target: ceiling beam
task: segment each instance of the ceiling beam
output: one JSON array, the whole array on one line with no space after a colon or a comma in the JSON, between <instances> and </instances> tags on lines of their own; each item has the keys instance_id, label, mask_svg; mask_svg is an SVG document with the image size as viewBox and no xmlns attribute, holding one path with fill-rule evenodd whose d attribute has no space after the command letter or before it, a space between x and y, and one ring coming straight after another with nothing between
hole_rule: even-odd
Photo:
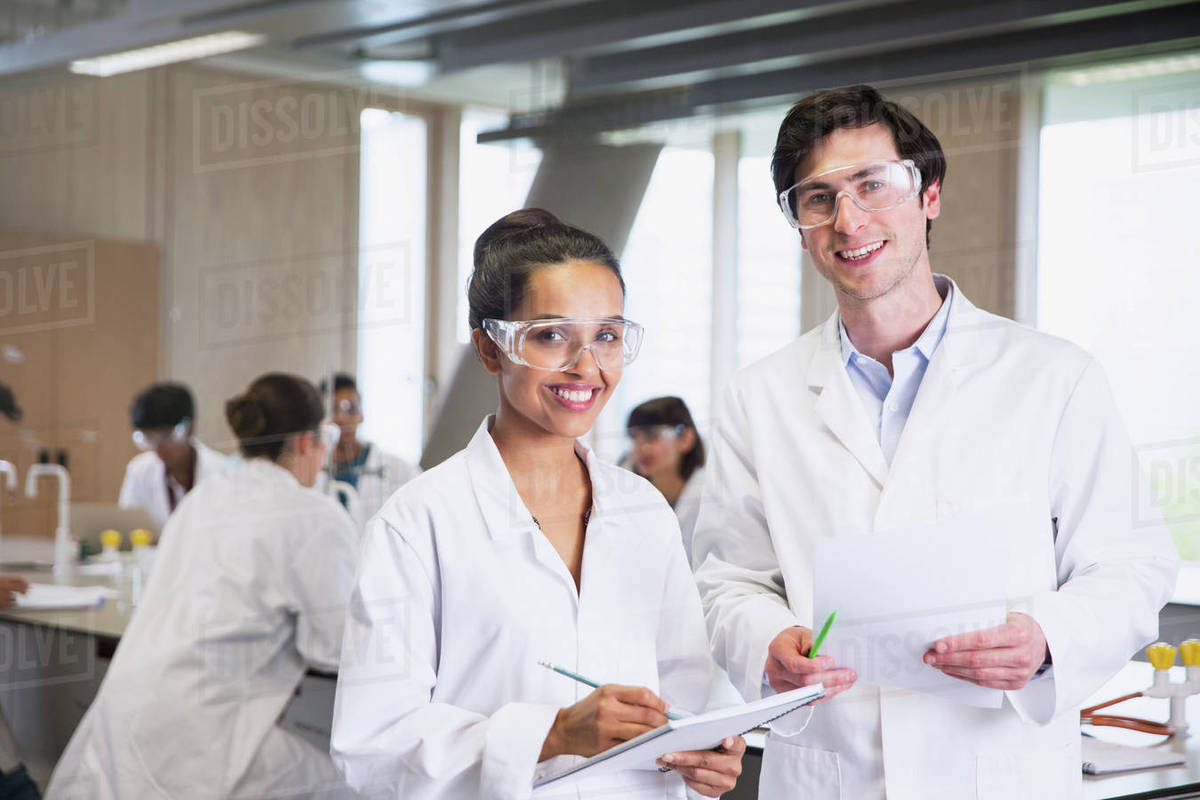
<instances>
[{"instance_id":1,"label":"ceiling beam","mask_svg":"<svg viewBox=\"0 0 1200 800\"><path fill-rule=\"evenodd\" d=\"M514 116L507 128L480 134L479 142L595 135L599 132L634 128L651 123L684 118L721 109L785 102L820 88L863 83L883 85L950 77L961 74L1050 66L1065 59L1091 54L1108 54L1146 48L1161 49L1200 45L1200 14L1194 5L1161 8L1117 18L1092 20L1060 26L998 34L951 42L932 49L923 46L799 67L721 78L677 88L574 101L559 110Z\"/></svg>"},{"instance_id":2,"label":"ceiling beam","mask_svg":"<svg viewBox=\"0 0 1200 800\"><path fill-rule=\"evenodd\" d=\"M1069 23L1181 4L1188 0L1144 0L1098 3L1093 0L1002 0L986 3L967 3L940 0L879 8L871 14L843 13L822 18L818 24L805 21L715 36L618 55L602 54L571 59L571 88L577 94L653 88L762 71L791 68L878 51L882 45L889 49L948 41L970 35L992 34Z\"/></svg>"},{"instance_id":3,"label":"ceiling beam","mask_svg":"<svg viewBox=\"0 0 1200 800\"><path fill-rule=\"evenodd\" d=\"M435 48L442 71L452 71L496 63L503 63L597 51L617 51L715 33L718 29L727 31L787 23L851 9L860 11L876 6L901 2L898 0L630 0L603 0L568 9L532 14L437 37Z\"/></svg>"}]
</instances>

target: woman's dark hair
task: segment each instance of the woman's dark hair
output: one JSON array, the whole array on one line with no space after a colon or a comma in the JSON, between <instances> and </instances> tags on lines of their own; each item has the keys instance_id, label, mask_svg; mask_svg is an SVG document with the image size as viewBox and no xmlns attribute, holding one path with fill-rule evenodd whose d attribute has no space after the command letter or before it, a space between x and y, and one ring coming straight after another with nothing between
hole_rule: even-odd
<instances>
[{"instance_id":1,"label":"woman's dark hair","mask_svg":"<svg viewBox=\"0 0 1200 800\"><path fill-rule=\"evenodd\" d=\"M343 372L338 372L333 375L333 390L335 394L346 389L351 389L357 392L357 385L354 377L347 373ZM318 386L318 390L321 395L325 395L328 392L329 382L328 378L322 378Z\"/></svg>"},{"instance_id":2,"label":"woman's dark hair","mask_svg":"<svg viewBox=\"0 0 1200 800\"><path fill-rule=\"evenodd\" d=\"M169 382L154 383L143 390L135 397L130 409L131 426L135 429L141 430L172 427L186 419L195 420L193 397L188 388L182 384Z\"/></svg>"},{"instance_id":3,"label":"woman's dark hair","mask_svg":"<svg viewBox=\"0 0 1200 800\"><path fill-rule=\"evenodd\" d=\"M288 437L298 433L318 430L324 415L323 402L315 387L302 377L283 373L267 373L256 379L244 393L226 401L225 408L227 421L239 440L241 452L247 457L265 457L273 461L278 461Z\"/></svg>"},{"instance_id":4,"label":"woman's dark hair","mask_svg":"<svg viewBox=\"0 0 1200 800\"><path fill-rule=\"evenodd\" d=\"M688 407L681 398L674 396L664 396L645 401L633 409L627 419L627 429L660 425L671 426L683 426L693 431L695 442L693 448L682 456L679 469L681 479L688 480L696 469L705 464L705 449Z\"/></svg>"},{"instance_id":5,"label":"woman's dark hair","mask_svg":"<svg viewBox=\"0 0 1200 800\"><path fill-rule=\"evenodd\" d=\"M513 310L524 301L530 276L539 268L571 261L588 261L604 265L618 278L623 294L625 289L618 260L609 248L597 236L565 223L548 211L537 208L527 208L510 213L489 226L476 241L474 249L474 268L468 284L469 320L472 329L481 328L484 319L508 319Z\"/></svg>"},{"instance_id":6,"label":"woman's dark hair","mask_svg":"<svg viewBox=\"0 0 1200 800\"><path fill-rule=\"evenodd\" d=\"M876 89L865 84L838 89L818 91L799 101L788 112L780 126L772 159L771 167L776 196L796 183L795 170L818 143L838 129L856 129L879 123L889 128L900 159L912 159L921 174L920 201L924 203L924 192L932 184L942 185L946 172L945 155L938 139L916 116L894 102L884 99ZM928 246L932 221L926 220Z\"/></svg>"}]
</instances>

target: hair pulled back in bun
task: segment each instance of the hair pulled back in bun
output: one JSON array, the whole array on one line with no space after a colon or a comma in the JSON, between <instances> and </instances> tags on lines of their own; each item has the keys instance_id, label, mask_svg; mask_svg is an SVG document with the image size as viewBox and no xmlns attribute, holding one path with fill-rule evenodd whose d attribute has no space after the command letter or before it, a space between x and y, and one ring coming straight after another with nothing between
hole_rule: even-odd
<instances>
[{"instance_id":1,"label":"hair pulled back in bun","mask_svg":"<svg viewBox=\"0 0 1200 800\"><path fill-rule=\"evenodd\" d=\"M244 393L228 400L225 405L226 419L239 441L241 451L247 457L263 457L277 462L288 438L298 433L317 430L325 413L320 395L310 382L301 377L283 373L267 373L256 379Z\"/></svg>"}]
</instances>

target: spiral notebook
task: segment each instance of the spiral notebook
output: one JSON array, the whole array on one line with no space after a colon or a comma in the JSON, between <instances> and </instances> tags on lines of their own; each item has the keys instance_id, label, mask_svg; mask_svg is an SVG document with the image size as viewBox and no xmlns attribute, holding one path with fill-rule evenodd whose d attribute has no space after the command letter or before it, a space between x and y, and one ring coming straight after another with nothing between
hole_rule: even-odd
<instances>
[{"instance_id":1,"label":"spiral notebook","mask_svg":"<svg viewBox=\"0 0 1200 800\"><path fill-rule=\"evenodd\" d=\"M1182 765L1187 760L1183 754L1156 747L1135 747L1103 741L1090 736L1084 736L1082 740L1082 773L1099 776L1140 769Z\"/></svg>"},{"instance_id":2,"label":"spiral notebook","mask_svg":"<svg viewBox=\"0 0 1200 800\"><path fill-rule=\"evenodd\" d=\"M535 782L534 788L539 789L553 784L557 786L598 775L624 770L658 770L657 759L667 753L716 748L725 737L740 735L777 719L815 701L824 695L822 684L814 684L742 705L717 709L697 715L675 720L590 758L570 768Z\"/></svg>"}]
</instances>

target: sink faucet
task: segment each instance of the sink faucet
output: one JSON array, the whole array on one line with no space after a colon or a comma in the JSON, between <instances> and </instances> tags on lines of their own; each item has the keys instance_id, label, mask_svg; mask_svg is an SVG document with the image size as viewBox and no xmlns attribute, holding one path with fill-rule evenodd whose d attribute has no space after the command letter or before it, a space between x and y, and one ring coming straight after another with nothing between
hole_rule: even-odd
<instances>
[{"instance_id":1,"label":"sink faucet","mask_svg":"<svg viewBox=\"0 0 1200 800\"><path fill-rule=\"evenodd\" d=\"M15 492L17 489L17 469L11 462L0 459L0 474L6 475L6 487L8 492Z\"/></svg>"},{"instance_id":2,"label":"sink faucet","mask_svg":"<svg viewBox=\"0 0 1200 800\"><path fill-rule=\"evenodd\" d=\"M37 493L37 478L44 475L57 477L59 486L58 497L57 524L54 542L54 572L59 573L64 572L71 568L72 550L70 538L69 511L70 477L65 467L57 464L38 463L31 466L26 475L25 493L28 498L34 498Z\"/></svg>"}]
</instances>

